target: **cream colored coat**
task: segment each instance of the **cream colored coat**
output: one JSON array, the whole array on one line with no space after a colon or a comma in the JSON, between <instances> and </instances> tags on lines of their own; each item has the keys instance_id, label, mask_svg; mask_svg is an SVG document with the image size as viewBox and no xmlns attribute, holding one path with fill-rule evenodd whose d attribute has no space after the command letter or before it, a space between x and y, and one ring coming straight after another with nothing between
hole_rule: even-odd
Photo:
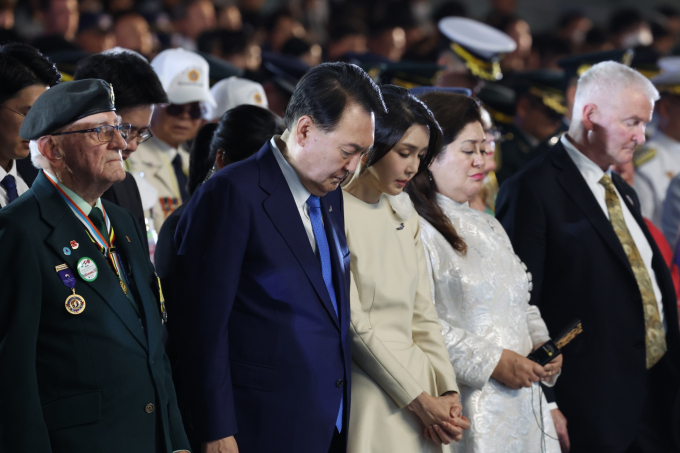
<instances>
[{"instance_id":1,"label":"cream colored coat","mask_svg":"<svg viewBox=\"0 0 680 453\"><path fill-rule=\"evenodd\" d=\"M164 221L182 202L174 170L167 153L174 148L160 140L156 136L146 142L139 145L137 151L133 152L126 162L126 170L132 173L137 178L141 177L157 190L155 203L151 209L145 209L145 218L153 220L155 231L159 232ZM188 175L189 161L189 153L181 146L176 150L181 156L184 173ZM162 203L162 199L174 199L174 208L168 208L168 203ZM143 185L137 184L144 200Z\"/></svg>"},{"instance_id":2,"label":"cream colored coat","mask_svg":"<svg viewBox=\"0 0 680 453\"><path fill-rule=\"evenodd\" d=\"M348 244L351 254L351 285L350 289L352 358L352 395L348 444L348 453L388 453L443 452L442 447L422 437L423 425L414 413L405 407L424 391L435 397L450 391L458 391L455 374L448 356L435 306L432 301L428 271L420 235L420 222L406 193L396 197L382 196L377 205L367 204L344 191L345 226Z\"/></svg>"}]
</instances>

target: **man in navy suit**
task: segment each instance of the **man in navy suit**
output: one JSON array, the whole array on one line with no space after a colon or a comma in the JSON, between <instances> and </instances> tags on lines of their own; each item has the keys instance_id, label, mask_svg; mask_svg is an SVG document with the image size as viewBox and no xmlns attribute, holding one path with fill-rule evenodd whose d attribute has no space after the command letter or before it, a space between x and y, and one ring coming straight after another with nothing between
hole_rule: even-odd
<instances>
[{"instance_id":1,"label":"man in navy suit","mask_svg":"<svg viewBox=\"0 0 680 453\"><path fill-rule=\"evenodd\" d=\"M285 112L286 131L265 144L255 156L221 170L192 197L179 223L175 239L178 251L178 273L183 281L178 299L184 301L168 319L177 323L179 354L178 363L182 391L180 398L185 424L194 442L209 452L328 452L345 451L350 399L349 288L349 252L345 239L341 182L355 170L360 158L373 144L374 116L386 112L379 89L359 67L339 62L316 66L301 79Z\"/></svg>"}]
</instances>

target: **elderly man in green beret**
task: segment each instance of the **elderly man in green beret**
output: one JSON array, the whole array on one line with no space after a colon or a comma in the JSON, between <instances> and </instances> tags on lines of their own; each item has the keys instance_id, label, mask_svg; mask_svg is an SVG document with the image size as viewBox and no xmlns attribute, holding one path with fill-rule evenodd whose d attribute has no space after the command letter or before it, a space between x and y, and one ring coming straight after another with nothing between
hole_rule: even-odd
<instances>
[{"instance_id":1,"label":"elderly man in green beret","mask_svg":"<svg viewBox=\"0 0 680 453\"><path fill-rule=\"evenodd\" d=\"M24 120L19 135L30 142L32 162L42 169L30 190L0 212L0 400L0 452L105 453L158 453L187 452L189 447L179 412L169 367L161 340L164 311L162 291L145 249L144 233L131 213L99 198L112 184L125 178L121 155L131 125L121 124L114 108L114 89L103 80L89 79L57 85L40 96Z\"/></svg>"}]
</instances>

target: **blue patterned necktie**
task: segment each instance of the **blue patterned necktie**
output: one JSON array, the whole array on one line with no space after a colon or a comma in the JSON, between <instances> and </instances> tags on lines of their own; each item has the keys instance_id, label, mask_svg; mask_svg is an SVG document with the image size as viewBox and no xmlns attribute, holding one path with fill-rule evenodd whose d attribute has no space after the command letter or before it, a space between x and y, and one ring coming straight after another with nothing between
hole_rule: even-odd
<instances>
[{"instance_id":1,"label":"blue patterned necktie","mask_svg":"<svg viewBox=\"0 0 680 453\"><path fill-rule=\"evenodd\" d=\"M5 190L7 194L8 200L9 203L13 202L17 197L18 199L18 194L16 186L16 182L14 176L8 174L0 181L0 185L2 185Z\"/></svg>"},{"instance_id":2,"label":"blue patterned necktie","mask_svg":"<svg viewBox=\"0 0 680 453\"><path fill-rule=\"evenodd\" d=\"M319 196L310 195L307 201L309 209L309 214L319 254L322 270L323 278L336 314L338 315L337 301L332 279L332 268L330 251L322 220L320 201ZM342 429L343 402L341 399L340 407L336 421L336 427L340 433Z\"/></svg>"}]
</instances>

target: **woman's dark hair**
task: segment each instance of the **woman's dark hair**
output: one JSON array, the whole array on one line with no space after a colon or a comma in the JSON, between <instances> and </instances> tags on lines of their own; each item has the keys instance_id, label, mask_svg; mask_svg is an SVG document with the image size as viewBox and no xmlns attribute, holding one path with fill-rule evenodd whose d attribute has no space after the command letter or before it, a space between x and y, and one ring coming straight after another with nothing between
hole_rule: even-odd
<instances>
[{"instance_id":1,"label":"woman's dark hair","mask_svg":"<svg viewBox=\"0 0 680 453\"><path fill-rule=\"evenodd\" d=\"M152 67L143 57L130 51L123 51L115 53L104 53L92 55L80 61L77 66L74 76L74 80L94 78L104 80L112 85L115 93L115 106L118 111L139 106L168 103L167 96L159 79Z\"/></svg>"},{"instance_id":2,"label":"woman's dark hair","mask_svg":"<svg viewBox=\"0 0 680 453\"><path fill-rule=\"evenodd\" d=\"M430 130L430 136L427 151L421 160L418 171L426 169L442 147L442 132L432 113L425 104L412 95L404 88L394 85L382 85L380 88L388 113L376 116L375 135L373 146L368 156L367 162L362 171L376 163L395 147L410 127L414 125L424 125Z\"/></svg>"},{"instance_id":3,"label":"woman's dark hair","mask_svg":"<svg viewBox=\"0 0 680 453\"><path fill-rule=\"evenodd\" d=\"M443 143L435 159L439 157L446 146L453 142L462 130L469 124L475 122L482 123L479 103L475 99L458 94L439 92L430 92L419 97L432 112L443 131ZM435 182L431 177L431 172L420 172L406 185L405 190L410 196L419 215L428 221L449 243L460 254L465 255L467 247L464 241L458 234L448 218L443 212L437 201L437 187Z\"/></svg>"},{"instance_id":4,"label":"woman's dark hair","mask_svg":"<svg viewBox=\"0 0 680 453\"><path fill-rule=\"evenodd\" d=\"M52 87L61 81L61 75L54 64L35 48L26 44L18 43L11 43L0 46L0 104L14 97L19 91L30 86L39 85Z\"/></svg>"},{"instance_id":5,"label":"woman's dark hair","mask_svg":"<svg viewBox=\"0 0 680 453\"><path fill-rule=\"evenodd\" d=\"M219 150L224 150L221 163L225 166L245 159L256 153L272 136L283 133L285 127L281 118L269 110L253 105L241 105L225 112L218 122L206 124L199 132L192 146L190 158L190 167L188 179L188 190L191 195L203 181L213 166Z\"/></svg>"},{"instance_id":6,"label":"woman's dark hair","mask_svg":"<svg viewBox=\"0 0 680 453\"><path fill-rule=\"evenodd\" d=\"M386 110L379 88L366 72L356 65L345 63L323 63L308 70L298 83L285 111L284 121L287 128L291 131L300 117L307 115L311 117L318 128L327 133L333 131L340 121L346 106L352 103L357 104L367 112L372 112L377 116L382 115Z\"/></svg>"}]
</instances>

